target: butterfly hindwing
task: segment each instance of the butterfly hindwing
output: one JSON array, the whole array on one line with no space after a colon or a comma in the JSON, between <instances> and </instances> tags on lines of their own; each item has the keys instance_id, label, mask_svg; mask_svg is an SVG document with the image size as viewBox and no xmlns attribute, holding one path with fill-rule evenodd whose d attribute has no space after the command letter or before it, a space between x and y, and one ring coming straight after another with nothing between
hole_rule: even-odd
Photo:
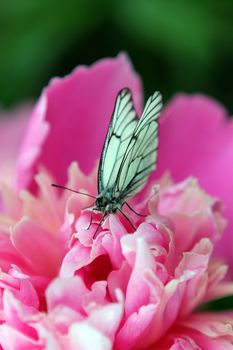
<instances>
[{"instance_id":1,"label":"butterfly hindwing","mask_svg":"<svg viewBox=\"0 0 233 350\"><path fill-rule=\"evenodd\" d=\"M125 88L120 91L116 99L114 110L112 116L102 152L98 173L98 192L100 193L112 187L116 184L119 171L121 165L136 126L137 125L138 117L133 105L132 95L129 89Z\"/></svg>"},{"instance_id":2,"label":"butterfly hindwing","mask_svg":"<svg viewBox=\"0 0 233 350\"><path fill-rule=\"evenodd\" d=\"M155 169L157 156L158 140L158 118L162 107L161 96L160 92L155 92L148 100L144 109L143 113L134 130L121 164L117 178L116 193L120 193L123 198L131 197L143 187L152 171Z\"/></svg>"}]
</instances>

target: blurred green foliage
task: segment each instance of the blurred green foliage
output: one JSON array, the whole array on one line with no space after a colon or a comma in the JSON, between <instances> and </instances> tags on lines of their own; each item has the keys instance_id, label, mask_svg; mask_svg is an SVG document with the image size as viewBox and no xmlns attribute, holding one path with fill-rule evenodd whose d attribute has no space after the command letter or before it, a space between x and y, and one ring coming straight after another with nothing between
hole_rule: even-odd
<instances>
[{"instance_id":1,"label":"blurred green foliage","mask_svg":"<svg viewBox=\"0 0 233 350\"><path fill-rule=\"evenodd\" d=\"M161 89L166 100L178 91L191 92L202 92L213 96L226 105L232 114L233 108L233 87L231 69L233 58L233 2L224 0L220 2L215 0L198 1L176 0L172 1L164 0L118 0L112 1L68 0L64 1L46 0L0 0L0 102L5 106L10 106L22 100L37 97L52 76L68 74L77 64L89 64L99 58L106 56L114 56L120 51L127 51L136 69L142 77L147 95L155 89Z\"/></svg>"},{"instance_id":2,"label":"blurred green foliage","mask_svg":"<svg viewBox=\"0 0 233 350\"><path fill-rule=\"evenodd\" d=\"M233 308L233 296L228 296L226 297L210 301L205 304L201 305L198 309L198 311L208 312L212 311L215 312L225 310L232 310Z\"/></svg>"}]
</instances>

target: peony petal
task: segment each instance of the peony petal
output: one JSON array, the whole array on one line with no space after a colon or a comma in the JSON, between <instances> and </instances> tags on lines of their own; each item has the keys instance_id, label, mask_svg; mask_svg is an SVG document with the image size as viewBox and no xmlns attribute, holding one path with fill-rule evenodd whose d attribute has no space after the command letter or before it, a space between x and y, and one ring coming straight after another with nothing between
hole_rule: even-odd
<instances>
[{"instance_id":1,"label":"peony petal","mask_svg":"<svg viewBox=\"0 0 233 350\"><path fill-rule=\"evenodd\" d=\"M146 305L139 308L138 312L133 312L130 316L122 326L119 332L116 337L114 349L118 350L122 349L126 350L135 349L140 349L145 348L147 341L147 331L153 318L156 311L156 306L151 304Z\"/></svg>"},{"instance_id":2,"label":"peony petal","mask_svg":"<svg viewBox=\"0 0 233 350\"><path fill-rule=\"evenodd\" d=\"M225 259L233 265L232 253L233 249L233 241L232 237L233 227L233 168L232 164L233 154L233 122L227 119L227 114L222 106L209 98L199 95L189 96L185 95L181 95L174 98L165 109L161 118L160 135L160 144L158 158L158 166L155 176L161 176L165 170L169 170L175 181L179 181L190 175L198 178L201 185L212 195L219 197L223 202L225 206L225 213L228 220L228 226L221 240L216 247L217 254Z\"/></svg>"},{"instance_id":3,"label":"peony petal","mask_svg":"<svg viewBox=\"0 0 233 350\"><path fill-rule=\"evenodd\" d=\"M187 319L185 321L181 322L185 327L189 327L198 331L206 335L211 338L226 336L230 336L233 337L233 318L227 315L228 314L214 313L197 313L192 315Z\"/></svg>"},{"instance_id":4,"label":"peony petal","mask_svg":"<svg viewBox=\"0 0 233 350\"><path fill-rule=\"evenodd\" d=\"M113 341L114 341L115 335L118 328L122 319L123 313L123 298L122 294L118 289L116 292L116 297L119 299L117 303L109 303L109 304L96 309L96 310L92 312L88 319L88 323L89 323Z\"/></svg>"},{"instance_id":5,"label":"peony petal","mask_svg":"<svg viewBox=\"0 0 233 350\"><path fill-rule=\"evenodd\" d=\"M94 242L92 247L81 244L80 241L76 241L72 248L69 251L65 256L62 263L61 267L60 274L63 277L70 277L74 275L75 271L79 270L86 266L90 265L96 258L104 254L105 252L103 248L100 243L96 240Z\"/></svg>"},{"instance_id":6,"label":"peony petal","mask_svg":"<svg viewBox=\"0 0 233 350\"><path fill-rule=\"evenodd\" d=\"M5 320L6 320L8 326L16 328L22 332L24 334L33 339L37 339L37 333L33 327L28 322L29 318L36 314L37 310L34 308L26 305L22 303L17 299L16 299L12 293L6 290L5 289L3 296L3 300Z\"/></svg>"},{"instance_id":7,"label":"peony petal","mask_svg":"<svg viewBox=\"0 0 233 350\"><path fill-rule=\"evenodd\" d=\"M43 346L39 344L38 340L35 340L24 334L23 332L13 328L7 325L2 325L0 331L0 342L3 347L4 350L13 350L11 349L18 350L43 350Z\"/></svg>"},{"instance_id":8,"label":"peony petal","mask_svg":"<svg viewBox=\"0 0 233 350\"><path fill-rule=\"evenodd\" d=\"M145 279L145 271L154 269L153 258L151 253L145 241L141 238L137 238L136 245L136 255L135 264L128 282L126 293L125 310L127 316L133 313L138 311L141 306L149 304L151 301L151 297L152 291L151 293L150 287ZM152 301L155 302L155 300Z\"/></svg>"},{"instance_id":9,"label":"peony petal","mask_svg":"<svg viewBox=\"0 0 233 350\"><path fill-rule=\"evenodd\" d=\"M33 306L31 307L37 308L39 307L39 303L38 296L28 276L24 275L15 265L9 272L8 274L6 273L1 272L0 275L0 287L7 290L11 291L12 293L19 301L28 306Z\"/></svg>"},{"instance_id":10,"label":"peony petal","mask_svg":"<svg viewBox=\"0 0 233 350\"><path fill-rule=\"evenodd\" d=\"M205 295L208 283L208 277L206 273L211 253L212 253L212 245L208 239L202 239L194 248L191 252L185 252L182 259L175 272L176 276L179 277L181 283L185 281L185 290L182 299L182 303L180 307L180 315L184 316L189 314L199 305L200 305Z\"/></svg>"},{"instance_id":11,"label":"peony petal","mask_svg":"<svg viewBox=\"0 0 233 350\"><path fill-rule=\"evenodd\" d=\"M12 239L13 243L21 256L23 256L28 263L29 268L31 268L34 273L44 276L54 276L58 273L61 261L62 255L62 248L56 238L41 228L36 224L32 221L24 217L17 224L14 228L12 232Z\"/></svg>"},{"instance_id":12,"label":"peony petal","mask_svg":"<svg viewBox=\"0 0 233 350\"><path fill-rule=\"evenodd\" d=\"M134 72L128 57L124 54L120 54L117 58L101 60L90 67L81 66L76 69L69 75L64 78L55 78L44 91L31 120L29 127L26 134L18 165L18 186L23 187L29 184L35 169L39 164L43 164L53 175L58 183L64 184L66 177L66 169L72 161L77 160L84 173L89 173L93 168L96 160L99 159L105 136L112 112L116 96L120 89L126 86L132 89L137 110L140 111L141 99L141 85L139 77Z\"/></svg>"},{"instance_id":13,"label":"peony petal","mask_svg":"<svg viewBox=\"0 0 233 350\"><path fill-rule=\"evenodd\" d=\"M112 349L112 345L110 339L93 327L87 323L79 323L81 324L76 323L76 324L71 325L69 334L71 343L71 350L78 350L76 349L85 350L93 350L93 345L95 350L110 350Z\"/></svg>"},{"instance_id":14,"label":"peony petal","mask_svg":"<svg viewBox=\"0 0 233 350\"><path fill-rule=\"evenodd\" d=\"M76 276L70 278L62 279L57 278L50 284L46 291L46 295L48 310L53 310L57 306L61 305L65 305L69 307L74 310L79 311L77 312L82 313L82 309L83 305L82 306L84 296L88 291L83 282L82 279Z\"/></svg>"},{"instance_id":15,"label":"peony petal","mask_svg":"<svg viewBox=\"0 0 233 350\"><path fill-rule=\"evenodd\" d=\"M18 155L20 144L21 146L23 134L25 133L26 127L31 109L32 109L32 105L23 105L16 108L9 113L0 111L1 116L0 121L1 138L0 139L0 180L11 185L15 184L16 159Z\"/></svg>"},{"instance_id":16,"label":"peony petal","mask_svg":"<svg viewBox=\"0 0 233 350\"><path fill-rule=\"evenodd\" d=\"M23 141L21 151L17 160L16 169L17 170L16 177L16 183L19 188L23 187L31 181L32 171L34 167L34 163L40 154L42 146L49 132L50 127L49 123L45 120L45 115L47 108L47 95L43 94L36 105L32 113L31 117L31 121L28 126L25 132Z\"/></svg>"},{"instance_id":17,"label":"peony petal","mask_svg":"<svg viewBox=\"0 0 233 350\"><path fill-rule=\"evenodd\" d=\"M123 258L120 241L121 237L123 237L126 233L125 227L123 226L118 217L111 214L109 217L110 234L105 234L105 235L102 240L102 244L105 249L107 252L111 261L113 267L116 268L121 266L123 259Z\"/></svg>"}]
</instances>

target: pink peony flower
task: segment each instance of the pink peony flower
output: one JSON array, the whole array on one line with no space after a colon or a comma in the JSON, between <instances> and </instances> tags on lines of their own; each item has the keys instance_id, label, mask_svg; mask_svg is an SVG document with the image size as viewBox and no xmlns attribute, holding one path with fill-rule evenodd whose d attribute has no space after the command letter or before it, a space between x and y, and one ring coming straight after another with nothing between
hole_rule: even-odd
<instances>
[{"instance_id":1,"label":"pink peony flower","mask_svg":"<svg viewBox=\"0 0 233 350\"><path fill-rule=\"evenodd\" d=\"M66 179L66 169L73 160L77 160L82 171L87 174L92 170L95 163L99 158L116 95L122 87L127 86L132 89L136 108L140 113L142 105L142 92L140 78L135 74L127 57L122 53L115 59L105 59L98 62L89 68L83 66L79 67L70 75L64 78L55 78L44 91L33 112L24 140L18 161L17 182L20 188L24 187L31 183L34 175L41 165L45 166L53 175L58 183L64 184ZM222 238L215 248L217 255L225 260L233 272L233 261L232 257L233 245L233 169L232 165L233 151L233 122L227 119L227 113L223 107L211 99L201 95L179 95L170 102L164 110L160 119L160 141L157 170L154 174L154 178L161 176L168 169L175 181L180 181L191 175L197 177L204 189L214 196L219 197L224 205L224 214L229 221Z\"/></svg>"},{"instance_id":2,"label":"pink peony flower","mask_svg":"<svg viewBox=\"0 0 233 350\"><path fill-rule=\"evenodd\" d=\"M25 190L17 197L7 186L3 186L3 197L6 207L0 219L1 229L1 264L2 270L0 279L1 297L1 310L0 343L3 349L96 349L142 349L207 348L231 348L233 340L233 318L225 314L210 314L196 311L197 307L208 300L233 293L233 284L222 281L227 269L225 265L215 262L211 257L214 243L224 229L225 221L222 217L220 203L201 190L196 180L191 178L175 185L167 178L161 179L159 188L142 202L134 204L135 208L144 212L148 206L148 215L145 220L136 216L130 216L138 230L132 232L130 225L117 215L109 215L95 239L93 237L100 218L100 214L96 213L90 230L86 229L90 219L90 210L81 210L90 204L90 199L70 192L55 190L50 185L53 180L47 173L41 173L35 177L39 188L38 193L34 195ZM94 194L93 182L96 177L96 170L87 178L74 162L69 169L68 185Z\"/></svg>"},{"instance_id":3,"label":"pink peony flower","mask_svg":"<svg viewBox=\"0 0 233 350\"><path fill-rule=\"evenodd\" d=\"M170 145L172 160L166 161L165 153L173 134L169 135L176 108L172 109L173 117L168 117L169 105L165 111L161 127L161 146L165 136L170 138L160 151L157 178L166 168L171 169L171 176L180 181L176 184L166 175L150 183L139 199L131 199L135 210L149 213L145 219L129 212L131 219L136 227L136 231L118 215L109 215L93 240L101 215L96 212L91 228L87 230L90 221L91 211L82 209L91 204L90 198L52 188L50 183L57 182L96 195L96 161L99 157L116 94L123 86L132 88L137 110L141 110L141 85L125 54L115 59L102 60L90 68L80 67L65 79L55 79L44 91L33 112L17 162L17 191L6 183L1 183L2 209L0 215L0 316L0 343L3 350L42 349L50 350L129 349L232 349L233 339L233 319L231 314L198 312L198 307L206 301L233 293L233 284L223 280L227 270L226 265L212 258L212 252L226 226L221 203L201 189L196 179L190 175L197 175L206 189L205 175L212 163L207 164L206 171L201 172L194 161L196 155L200 156L198 148L193 150L193 169L185 161L179 171L176 166L174 151L181 146L174 136L174 146ZM198 119L202 98L198 98L191 110L193 124L188 124L194 133L196 129L194 120ZM229 215L229 200L223 194L230 185L230 180L219 188L219 197L225 199ZM214 150L214 141L200 164L200 168L211 159L208 155ZM223 152L229 138L221 136L218 142ZM217 110L213 102L209 102L207 117ZM208 132L208 139L215 138L216 133L214 125ZM215 196L216 177L209 190ZM183 97L185 104L192 104L187 97ZM187 153L192 141L187 139ZM229 165L226 154L223 166ZM199 145L206 135L199 136ZM75 158L79 162L69 165ZM184 152L183 159L189 154ZM68 167L68 182L66 172Z\"/></svg>"}]
</instances>

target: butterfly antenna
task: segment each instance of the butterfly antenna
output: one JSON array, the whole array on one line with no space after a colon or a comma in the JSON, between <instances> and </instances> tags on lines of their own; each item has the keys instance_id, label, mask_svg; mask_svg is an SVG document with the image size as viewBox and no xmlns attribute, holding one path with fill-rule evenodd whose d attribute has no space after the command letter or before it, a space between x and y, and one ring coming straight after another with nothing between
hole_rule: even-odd
<instances>
[{"instance_id":1,"label":"butterfly antenna","mask_svg":"<svg viewBox=\"0 0 233 350\"><path fill-rule=\"evenodd\" d=\"M51 186L58 188L63 189L79 194L87 196L91 198L97 199L96 198L96 197L86 193L74 190L67 187L55 184L51 184Z\"/></svg>"},{"instance_id":2,"label":"butterfly antenna","mask_svg":"<svg viewBox=\"0 0 233 350\"><path fill-rule=\"evenodd\" d=\"M125 201L124 204L126 204L126 205L132 212L141 217L145 217L149 215L141 214L137 212Z\"/></svg>"},{"instance_id":3,"label":"butterfly antenna","mask_svg":"<svg viewBox=\"0 0 233 350\"><path fill-rule=\"evenodd\" d=\"M120 209L118 209L120 212L131 226L136 232L136 228L131 221L127 215Z\"/></svg>"}]
</instances>

